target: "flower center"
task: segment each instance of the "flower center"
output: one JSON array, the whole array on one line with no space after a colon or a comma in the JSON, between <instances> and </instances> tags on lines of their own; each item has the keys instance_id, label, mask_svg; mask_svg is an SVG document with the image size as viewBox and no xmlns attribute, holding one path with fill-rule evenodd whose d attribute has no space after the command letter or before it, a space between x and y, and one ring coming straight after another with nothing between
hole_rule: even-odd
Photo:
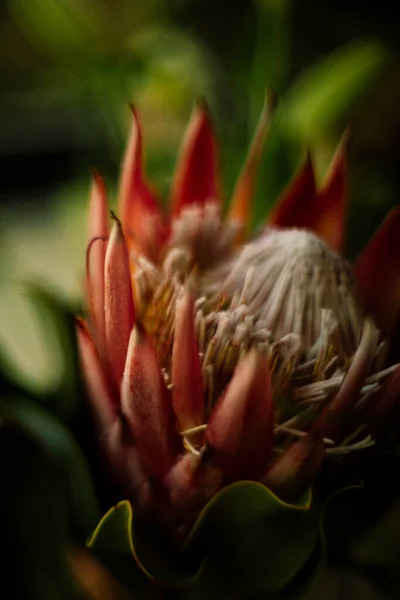
<instances>
[{"instance_id":1,"label":"flower center","mask_svg":"<svg viewBox=\"0 0 400 600\"><path fill-rule=\"evenodd\" d=\"M240 294L240 301L246 304L250 313L270 331L273 339L280 339L289 333L299 337L303 350L311 356L317 351L316 345L321 344L321 337L334 346L339 357L343 360L353 354L359 342L364 318L356 293L355 287L350 268L342 258L330 251L323 241L308 231L292 229L287 230L267 229L264 233L249 243L237 253L212 269L203 279L202 290L207 297L233 296Z\"/></svg>"},{"instance_id":2,"label":"flower center","mask_svg":"<svg viewBox=\"0 0 400 600\"><path fill-rule=\"evenodd\" d=\"M294 229L282 230L269 228L236 251L234 245L235 231L222 225L215 208L190 208L175 225L170 247L161 266L157 267L142 257L134 257L136 290L140 317L155 342L167 383L170 377L176 300L189 277L196 290L196 328L208 414L230 379L239 360L250 348L256 347L268 357L271 371L275 408L276 435L301 435L316 416L339 390L357 350L368 337L368 353L371 357L370 376L366 379L359 398L360 403L387 373L381 370L387 355L387 342L379 342L379 332L369 318L364 316L356 291L350 268L342 258L330 250L323 241L310 232ZM369 336L362 335L367 329L373 333Z\"/></svg>"}]
</instances>

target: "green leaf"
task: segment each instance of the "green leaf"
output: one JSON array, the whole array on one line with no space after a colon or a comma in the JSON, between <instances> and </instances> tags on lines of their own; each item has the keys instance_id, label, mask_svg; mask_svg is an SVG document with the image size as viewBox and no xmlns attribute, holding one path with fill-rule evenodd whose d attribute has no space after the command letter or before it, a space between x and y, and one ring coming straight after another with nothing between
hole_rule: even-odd
<instances>
[{"instance_id":1,"label":"green leaf","mask_svg":"<svg viewBox=\"0 0 400 600\"><path fill-rule=\"evenodd\" d=\"M110 510L102 519L88 541L88 545L94 552L96 556L102 560L126 587L138 595L146 594L152 597L156 594L156 589L151 580L174 586L183 585L189 581L190 577L179 573L171 564L171 555L168 551L169 546L162 543L160 539L155 537L151 525L141 528L139 523L133 524L133 512L130 502L126 500L121 502ZM151 571L149 574L149 562L151 562ZM138 530L140 531L138 540Z\"/></svg>"},{"instance_id":2,"label":"green leaf","mask_svg":"<svg viewBox=\"0 0 400 600\"><path fill-rule=\"evenodd\" d=\"M273 591L286 585L309 559L318 536L318 526L309 495L296 505L292 506L281 502L261 485L248 482L242 482L228 487L215 497L204 509L182 551L177 553L165 539L157 536L150 524L133 523L132 509L128 501L121 502L104 517L90 540L89 545L94 549L133 557L148 576L164 585L188 588L190 597L197 597L199 593L218 594L240 589L244 592ZM280 549L279 540L283 541Z\"/></svg>"},{"instance_id":3,"label":"green leaf","mask_svg":"<svg viewBox=\"0 0 400 600\"><path fill-rule=\"evenodd\" d=\"M116 551L123 554L133 555L134 551L132 539L132 525L133 517L131 504L128 500L124 500L114 507L109 510L103 517L90 537L87 543L90 548L101 549L111 551Z\"/></svg>"},{"instance_id":4,"label":"green leaf","mask_svg":"<svg viewBox=\"0 0 400 600\"><path fill-rule=\"evenodd\" d=\"M381 73L389 58L388 52L379 43L376 39L367 39L354 42L329 55L301 75L292 85L285 97L280 108L280 117L290 134L307 140L318 138L340 119L349 119L351 111L355 104Z\"/></svg>"},{"instance_id":5,"label":"green leaf","mask_svg":"<svg viewBox=\"0 0 400 600\"><path fill-rule=\"evenodd\" d=\"M305 564L313 551L319 535L317 508L310 490L296 504L290 505L281 501L263 485L251 482L240 482L231 485L221 491L203 510L186 544L187 549L202 548L204 553L227 593L241 593L273 592L279 590L288 584Z\"/></svg>"},{"instance_id":6,"label":"green leaf","mask_svg":"<svg viewBox=\"0 0 400 600\"><path fill-rule=\"evenodd\" d=\"M51 415L34 403L22 397L15 395L0 399L0 419L11 419L25 429L46 456L57 465L57 470L62 481L58 486L58 491L62 494L68 510L71 532L78 543L85 543L88 536L93 530L100 517L99 509L85 461L78 447L65 428Z\"/></svg>"},{"instance_id":7,"label":"green leaf","mask_svg":"<svg viewBox=\"0 0 400 600\"><path fill-rule=\"evenodd\" d=\"M2 590L8 590L7 596L15 598L28 598L34 600L74 600L81 597L70 571L67 554L70 544L68 532L68 511L66 499L63 493L62 474L58 469L57 463L38 440L29 431L14 420L1 418L0 423L0 469L2 476L2 490L0 496L0 528L5 546L5 552L2 561Z\"/></svg>"},{"instance_id":8,"label":"green leaf","mask_svg":"<svg viewBox=\"0 0 400 600\"><path fill-rule=\"evenodd\" d=\"M181 551L176 550L151 524L134 520L131 506L128 501L123 501L105 515L89 541L89 546L102 556L104 552L122 557L135 557L137 563L148 576L162 585L184 588L184 597L192 598L209 597L221 597L234 593L247 594L274 592L288 585L309 561L318 540L318 513L309 491L296 505L289 505L280 501L264 486L250 482L240 482L225 488L204 508ZM308 565L308 578L303 574L304 582L315 575L315 556L312 565Z\"/></svg>"}]
</instances>

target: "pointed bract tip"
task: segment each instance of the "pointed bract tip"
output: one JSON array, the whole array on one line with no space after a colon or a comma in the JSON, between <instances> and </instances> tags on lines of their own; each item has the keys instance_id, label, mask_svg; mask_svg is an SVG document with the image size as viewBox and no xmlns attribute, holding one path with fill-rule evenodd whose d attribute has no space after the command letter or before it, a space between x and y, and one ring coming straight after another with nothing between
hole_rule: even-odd
<instances>
[{"instance_id":1,"label":"pointed bract tip","mask_svg":"<svg viewBox=\"0 0 400 600\"><path fill-rule=\"evenodd\" d=\"M131 128L133 139L137 137L141 140L142 132L142 129L140 116L140 112L136 105L132 103L129 103L129 106L132 117ZM141 142L140 140L139 147L141 147Z\"/></svg>"},{"instance_id":2,"label":"pointed bract tip","mask_svg":"<svg viewBox=\"0 0 400 600\"><path fill-rule=\"evenodd\" d=\"M87 328L84 320L82 317L74 316L73 315L73 319L76 326L80 331L85 332L86 332Z\"/></svg>"},{"instance_id":3,"label":"pointed bract tip","mask_svg":"<svg viewBox=\"0 0 400 600\"><path fill-rule=\"evenodd\" d=\"M342 154L347 155L351 149L354 141L355 135L355 128L354 123L350 122L345 129L338 143L336 152L338 152Z\"/></svg>"},{"instance_id":4,"label":"pointed bract tip","mask_svg":"<svg viewBox=\"0 0 400 600\"><path fill-rule=\"evenodd\" d=\"M131 112L135 118L138 118L139 114L138 108L137 107L133 102L129 102L128 104Z\"/></svg>"},{"instance_id":5,"label":"pointed bract tip","mask_svg":"<svg viewBox=\"0 0 400 600\"><path fill-rule=\"evenodd\" d=\"M205 436L210 449L212 460L221 467L227 481L231 481L243 479L256 479L260 477L266 468L272 450L273 426L272 398L270 372L267 358L253 348L239 361L232 378L225 391L216 404L210 416Z\"/></svg>"},{"instance_id":6,"label":"pointed bract tip","mask_svg":"<svg viewBox=\"0 0 400 600\"><path fill-rule=\"evenodd\" d=\"M400 255L399 248L400 226L400 205L391 210L374 234L355 262L353 269L359 292L364 306L373 316L384 335L392 339L399 322L400 310Z\"/></svg>"},{"instance_id":7,"label":"pointed bract tip","mask_svg":"<svg viewBox=\"0 0 400 600\"><path fill-rule=\"evenodd\" d=\"M337 441L345 434L351 412L360 395L360 391L367 377L377 349L379 341L379 332L370 318L366 318L364 322L363 328L359 345L353 356L351 364L337 393L331 401L326 407L315 422L314 425L322 436Z\"/></svg>"},{"instance_id":8,"label":"pointed bract tip","mask_svg":"<svg viewBox=\"0 0 400 600\"><path fill-rule=\"evenodd\" d=\"M91 175L94 180L102 179L102 178L99 172L96 168L93 167L89 167L89 171Z\"/></svg>"},{"instance_id":9,"label":"pointed bract tip","mask_svg":"<svg viewBox=\"0 0 400 600\"><path fill-rule=\"evenodd\" d=\"M269 112L271 113L275 111L277 107L278 103L278 96L276 92L271 88L266 88L265 93L265 104Z\"/></svg>"},{"instance_id":10,"label":"pointed bract tip","mask_svg":"<svg viewBox=\"0 0 400 600\"><path fill-rule=\"evenodd\" d=\"M89 195L88 216L88 237L89 241L94 238L99 237L108 237L109 232L108 213L108 206L106 186L102 177L95 169L91 169L91 183Z\"/></svg>"},{"instance_id":11,"label":"pointed bract tip","mask_svg":"<svg viewBox=\"0 0 400 600\"><path fill-rule=\"evenodd\" d=\"M195 297L192 291L186 284L182 288L176 304L175 323L175 330L172 355L171 379L172 387L172 399L174 410L178 420L178 424L181 431L190 429L204 423L204 400L202 376L195 324Z\"/></svg>"},{"instance_id":12,"label":"pointed bract tip","mask_svg":"<svg viewBox=\"0 0 400 600\"><path fill-rule=\"evenodd\" d=\"M111 230L109 241L110 244L115 243L121 243L125 245L128 252L128 246L127 248L125 236L123 230L122 224L119 218L114 211L110 210L110 217L113 223L113 226Z\"/></svg>"},{"instance_id":13,"label":"pointed bract tip","mask_svg":"<svg viewBox=\"0 0 400 600\"><path fill-rule=\"evenodd\" d=\"M315 177L310 150L307 150L306 155L297 171L283 190L271 212L268 219L268 225L287 228L301 228L313 231L317 228L318 224L320 210L316 195Z\"/></svg>"},{"instance_id":14,"label":"pointed bract tip","mask_svg":"<svg viewBox=\"0 0 400 600\"><path fill-rule=\"evenodd\" d=\"M110 211L110 218L115 221L119 222L119 220L115 213L111 208Z\"/></svg>"},{"instance_id":15,"label":"pointed bract tip","mask_svg":"<svg viewBox=\"0 0 400 600\"><path fill-rule=\"evenodd\" d=\"M286 502L292 502L297 501L300 497L313 482L322 465L325 457L325 445L323 439L315 432L304 437L293 443L273 464L262 479L263 483L281 499Z\"/></svg>"},{"instance_id":16,"label":"pointed bract tip","mask_svg":"<svg viewBox=\"0 0 400 600\"><path fill-rule=\"evenodd\" d=\"M354 140L356 132L356 127L354 119L351 119L348 124L344 131L342 138L344 142L346 145L351 144Z\"/></svg>"},{"instance_id":17,"label":"pointed bract tip","mask_svg":"<svg viewBox=\"0 0 400 600\"><path fill-rule=\"evenodd\" d=\"M212 121L204 103L200 102L194 107L182 141L171 188L171 213L177 218L183 208L193 205L204 206L206 202L213 201L218 203L220 199L219 159Z\"/></svg>"},{"instance_id":18,"label":"pointed bract tip","mask_svg":"<svg viewBox=\"0 0 400 600\"><path fill-rule=\"evenodd\" d=\"M205 97L201 96L199 97L198 97L195 103L195 109L199 110L201 112L205 113L207 117L210 117L210 112L209 105Z\"/></svg>"},{"instance_id":19,"label":"pointed bract tip","mask_svg":"<svg viewBox=\"0 0 400 600\"><path fill-rule=\"evenodd\" d=\"M121 387L121 405L123 413L135 438L135 444L143 464L150 474L155 477L163 476L173 465L178 454L180 441L174 426L174 418L170 399L161 370L154 345L142 326L137 323L131 331Z\"/></svg>"},{"instance_id":20,"label":"pointed bract tip","mask_svg":"<svg viewBox=\"0 0 400 600\"><path fill-rule=\"evenodd\" d=\"M108 357L116 385L119 386L123 371L129 339L135 316L129 258L129 253L120 221L116 219L112 229L105 257L105 279L104 298L105 334Z\"/></svg>"},{"instance_id":21,"label":"pointed bract tip","mask_svg":"<svg viewBox=\"0 0 400 600\"><path fill-rule=\"evenodd\" d=\"M239 227L236 239L237 246L243 244L249 232L251 220L253 204L253 198L255 193L257 180L257 175L265 144L266 139L271 126L272 120L276 105L274 93L267 89L264 105L254 134L244 162L233 192L227 219Z\"/></svg>"}]
</instances>

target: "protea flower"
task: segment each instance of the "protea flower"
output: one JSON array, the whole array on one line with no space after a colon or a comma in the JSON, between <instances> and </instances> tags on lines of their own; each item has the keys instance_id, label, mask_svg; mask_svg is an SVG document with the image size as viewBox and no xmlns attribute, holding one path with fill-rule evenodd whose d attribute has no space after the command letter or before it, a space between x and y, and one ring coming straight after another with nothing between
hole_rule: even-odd
<instances>
[{"instance_id":1,"label":"protea flower","mask_svg":"<svg viewBox=\"0 0 400 600\"><path fill-rule=\"evenodd\" d=\"M168 213L164 212L144 173L142 162L142 132L138 112L133 108L132 131L122 169L118 213L110 233L106 190L101 176L94 172L89 211L89 242L87 258L88 321L79 321L80 354L101 445L114 473L140 511L155 511L182 536L204 505L225 485L244 479L262 482L283 500L295 500L313 480L325 459L373 446L375 426L394 408L400 389L400 368L387 362L393 333L398 318L399 292L397 236L400 231L400 212L397 208L388 217L353 266L341 256L346 208L346 156L349 134L343 135L322 188L317 189L310 155L282 195L261 231L250 235L251 200L259 161L272 116L274 103L267 101L226 215L222 216L217 147L207 109L202 105L196 106L184 139L172 186Z\"/></svg>"}]
</instances>

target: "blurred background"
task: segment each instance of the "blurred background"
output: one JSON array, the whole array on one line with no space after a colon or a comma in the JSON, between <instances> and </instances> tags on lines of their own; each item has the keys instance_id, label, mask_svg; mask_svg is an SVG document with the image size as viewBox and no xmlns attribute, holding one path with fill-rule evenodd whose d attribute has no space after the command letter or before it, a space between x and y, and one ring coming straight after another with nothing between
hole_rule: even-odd
<instances>
[{"instance_id":1,"label":"blurred background","mask_svg":"<svg viewBox=\"0 0 400 600\"><path fill-rule=\"evenodd\" d=\"M399 24L393 4L386 0L368 6L359 0L324 2L313 0L211 0L4 0L0 5L0 201L0 273L3 281L38 277L71 299L79 298L84 270L85 218L91 166L103 172L114 203L120 162L129 128L129 102L134 102L142 113L145 136L147 171L163 197L167 198L177 150L194 102L201 96L208 101L220 142L226 202L234 183L263 104L266 86L276 91L281 102L264 155L257 188L254 224L261 222L310 146L321 178L345 126L352 121L355 134L350 159L350 201L346 252L351 260L400 196L400 97ZM21 328L25 348L29 348L29 325L22 327L14 296L11 305L3 286L0 295L0 310L9 317L0 326L0 337L9 349Z\"/></svg>"},{"instance_id":2,"label":"blurred background","mask_svg":"<svg viewBox=\"0 0 400 600\"><path fill-rule=\"evenodd\" d=\"M74 387L57 334L46 319L40 319L24 294L16 291L15 282L39 279L73 302L79 301L84 273L86 237L86 212L91 166L103 173L114 204L118 182L119 166L130 124L129 102L135 103L142 114L146 147L146 170L166 202L176 155L194 102L200 97L208 102L220 143L225 194L223 200L227 202L263 105L266 86L278 92L279 106L263 157L255 199L254 225L260 223L310 147L321 180L346 125L353 124L354 138L349 159L350 195L346 249L347 258L353 259L400 196L400 28L396 3L386 0L369 4L360 0L336 0L332 2L311 0L88 0L3 0L0 4L0 361L1 369L43 396L63 378ZM352 597L378 598L372 587L340 571L333 588L330 581L322 583L320 598ZM21 461L29 471L31 463L23 455Z\"/></svg>"}]
</instances>

